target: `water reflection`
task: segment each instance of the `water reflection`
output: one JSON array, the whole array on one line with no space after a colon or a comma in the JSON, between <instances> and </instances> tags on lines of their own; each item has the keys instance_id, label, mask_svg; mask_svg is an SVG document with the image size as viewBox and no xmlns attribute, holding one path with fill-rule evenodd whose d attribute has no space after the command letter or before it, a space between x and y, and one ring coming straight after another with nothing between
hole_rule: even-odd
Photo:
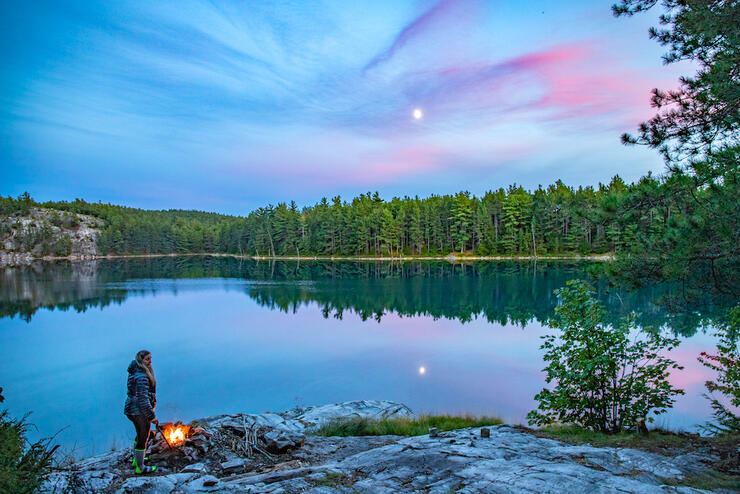
<instances>
[{"instance_id":1,"label":"water reflection","mask_svg":"<svg viewBox=\"0 0 740 494\"><path fill-rule=\"evenodd\" d=\"M510 422L524 422L526 413L536 406L532 397L544 386L539 336L556 303L551 291L573 278L590 277L614 320L631 311L641 312L640 324L652 326L696 321L700 317L677 319L653 301L669 292L666 287L639 292L614 290L586 264L493 262L454 265L442 262L378 263L342 262L253 262L229 258L189 257L39 264L0 271L0 382L12 414L20 416L32 409L32 421L40 428L31 437L49 436L65 427L58 440L81 456L129 444L130 424L122 413L127 365L137 350L145 347L153 353L158 384L158 415L166 421L184 420L223 413L264 411L358 399L388 399L405 403L420 412L492 414ZM708 371L695 360L700 351L713 348L713 338L687 324L682 331L687 335L673 357L687 368L672 379L686 391L661 424L679 428L689 428L709 418L709 407L701 395Z\"/></svg>"},{"instance_id":2,"label":"water reflection","mask_svg":"<svg viewBox=\"0 0 740 494\"><path fill-rule=\"evenodd\" d=\"M661 302L673 293L669 286L652 287L636 291L618 289L609 286L596 263L548 262L529 263L513 262L480 262L465 264L426 261L408 262L357 262L283 261L261 262L223 257L165 257L165 258L46 263L0 270L0 317L20 317L28 322L39 309L84 311L91 307L105 307L123 302L128 296L178 290L172 283L156 282L142 285L141 280L224 278L247 280L242 289L261 306L293 313L302 305L317 303L325 317L341 319L347 310L358 314L362 320L373 319L379 321L389 312L404 316L428 316L468 322L480 316L489 322L524 325L533 321L545 323L557 303L552 291L574 278L588 278L595 284L598 296L605 305L613 324L630 312L639 313L637 323L644 327L670 326L680 335L692 335L703 318L712 317L712 307L707 305L700 311L672 313Z\"/></svg>"}]
</instances>

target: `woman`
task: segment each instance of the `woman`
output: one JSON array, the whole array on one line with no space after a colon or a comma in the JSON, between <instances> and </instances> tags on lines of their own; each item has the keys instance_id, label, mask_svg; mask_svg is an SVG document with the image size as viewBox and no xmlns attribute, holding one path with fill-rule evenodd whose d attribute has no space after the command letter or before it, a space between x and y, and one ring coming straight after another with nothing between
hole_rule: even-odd
<instances>
[{"instance_id":1,"label":"woman","mask_svg":"<svg viewBox=\"0 0 740 494\"><path fill-rule=\"evenodd\" d=\"M133 465L137 474L152 472L156 470L156 466L144 466L144 457L152 421L158 425L154 412L156 401L156 382L151 364L151 353L146 350L142 350L137 353L135 358L128 367L127 394L124 410L125 415L133 422L136 432L136 440L134 448L134 460Z\"/></svg>"}]
</instances>

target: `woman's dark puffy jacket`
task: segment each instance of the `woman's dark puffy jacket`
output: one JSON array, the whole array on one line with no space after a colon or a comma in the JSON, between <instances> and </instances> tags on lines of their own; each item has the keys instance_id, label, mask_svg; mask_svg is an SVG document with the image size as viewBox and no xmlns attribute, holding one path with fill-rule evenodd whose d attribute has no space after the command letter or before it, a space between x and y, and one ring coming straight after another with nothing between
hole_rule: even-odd
<instances>
[{"instance_id":1,"label":"woman's dark puffy jacket","mask_svg":"<svg viewBox=\"0 0 740 494\"><path fill-rule=\"evenodd\" d=\"M143 416L150 421L155 418L154 410L156 402L156 391L145 372L134 360L128 367L127 396L124 408L124 414L131 416Z\"/></svg>"}]
</instances>

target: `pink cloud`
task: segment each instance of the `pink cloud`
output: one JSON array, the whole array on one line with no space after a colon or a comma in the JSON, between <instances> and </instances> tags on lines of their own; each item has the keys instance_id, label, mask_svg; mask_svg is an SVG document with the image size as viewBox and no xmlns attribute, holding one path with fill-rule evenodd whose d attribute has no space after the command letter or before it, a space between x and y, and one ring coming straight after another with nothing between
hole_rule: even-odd
<instances>
[{"instance_id":1,"label":"pink cloud","mask_svg":"<svg viewBox=\"0 0 740 494\"><path fill-rule=\"evenodd\" d=\"M546 85L547 90L544 96L533 104L533 108L553 111L553 117L562 119L590 117L606 114L618 114L634 116L638 111L640 119L646 117L639 109L648 107L649 90L654 84L632 71L620 68L612 61L602 55L590 44L573 45L548 52L545 57L537 57L537 63L530 64L530 69L537 74Z\"/></svg>"},{"instance_id":2,"label":"pink cloud","mask_svg":"<svg viewBox=\"0 0 740 494\"><path fill-rule=\"evenodd\" d=\"M451 153L442 146L424 144L388 143L368 149L360 149L353 147L338 147L332 136L325 137L290 148L273 149L263 152L250 150L249 156L223 168L226 173L275 180L284 180L292 183L309 184L313 186L333 186L339 181L344 185L353 185L372 186L386 183L395 179L420 173L429 173L440 169L443 163L451 160ZM302 166L294 166L300 162Z\"/></svg>"},{"instance_id":3,"label":"pink cloud","mask_svg":"<svg viewBox=\"0 0 740 494\"><path fill-rule=\"evenodd\" d=\"M582 41L580 42L563 44L553 48L520 56L510 60L507 64L515 67L521 70L536 70L554 64L559 64L568 63L582 59L591 52L591 41Z\"/></svg>"},{"instance_id":4,"label":"pink cloud","mask_svg":"<svg viewBox=\"0 0 740 494\"><path fill-rule=\"evenodd\" d=\"M490 115L490 123L522 118L535 118L539 120L574 120L610 116L603 124L609 127L636 123L653 113L648 104L650 89L656 85L656 81L648 80L638 73L622 67L599 51L598 44L591 39L557 46L538 52L530 53L497 63L475 63L447 66L437 71L421 73L408 87L408 98L441 116L468 115Z\"/></svg>"},{"instance_id":5,"label":"pink cloud","mask_svg":"<svg viewBox=\"0 0 740 494\"><path fill-rule=\"evenodd\" d=\"M384 183L401 176L424 172L430 172L436 170L442 158L449 154L441 147L426 145L404 146L390 149L382 152L375 156L368 156L367 166L361 166L352 171L351 178L356 184L377 183Z\"/></svg>"}]
</instances>

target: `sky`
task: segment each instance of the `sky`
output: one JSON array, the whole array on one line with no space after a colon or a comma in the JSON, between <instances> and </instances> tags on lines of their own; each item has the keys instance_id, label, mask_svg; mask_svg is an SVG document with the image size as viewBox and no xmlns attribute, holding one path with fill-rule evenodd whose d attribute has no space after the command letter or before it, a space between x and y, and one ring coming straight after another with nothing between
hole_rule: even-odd
<instances>
[{"instance_id":1,"label":"sky","mask_svg":"<svg viewBox=\"0 0 740 494\"><path fill-rule=\"evenodd\" d=\"M453 194L464 189L476 195L515 183L530 189L562 179L568 185L597 185L618 174L628 181L665 168L657 151L621 145L620 136L654 114L649 104L651 88L674 88L686 65L662 65L663 48L647 36L659 12L628 18L613 18L608 1L385 0L329 1L269 1L85 2L8 0L0 4L0 194L16 196L27 190L36 200L71 200L79 198L152 209L185 208L244 215L261 206L294 200L302 207L339 195L346 200L368 191L378 191L383 198Z\"/></svg>"}]
</instances>

